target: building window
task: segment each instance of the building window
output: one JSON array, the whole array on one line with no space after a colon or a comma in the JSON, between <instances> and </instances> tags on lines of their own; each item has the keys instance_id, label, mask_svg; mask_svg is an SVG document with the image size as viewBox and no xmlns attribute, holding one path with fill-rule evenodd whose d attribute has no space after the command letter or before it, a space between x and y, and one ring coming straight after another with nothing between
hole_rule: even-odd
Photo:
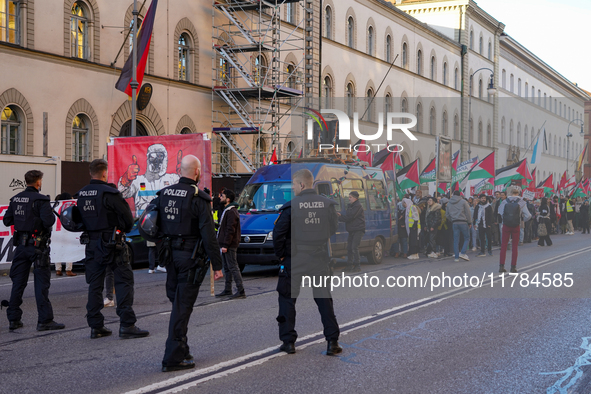
<instances>
[{"instance_id":1,"label":"building window","mask_svg":"<svg viewBox=\"0 0 591 394\"><path fill-rule=\"evenodd\" d=\"M402 64L403 68L408 69L408 53L407 44L405 43L403 43L402 48Z\"/></svg>"},{"instance_id":2,"label":"building window","mask_svg":"<svg viewBox=\"0 0 591 394\"><path fill-rule=\"evenodd\" d=\"M287 146L288 159L289 158L296 158L297 156L295 150L296 149L295 144L293 141L290 141Z\"/></svg>"},{"instance_id":3,"label":"building window","mask_svg":"<svg viewBox=\"0 0 591 394\"><path fill-rule=\"evenodd\" d=\"M521 88L521 80L519 77L518 82L518 95L520 98L522 93Z\"/></svg>"},{"instance_id":4,"label":"building window","mask_svg":"<svg viewBox=\"0 0 591 394\"><path fill-rule=\"evenodd\" d=\"M180 132L180 134L192 134L192 132L190 128L186 127L184 127Z\"/></svg>"},{"instance_id":5,"label":"building window","mask_svg":"<svg viewBox=\"0 0 591 394\"><path fill-rule=\"evenodd\" d=\"M538 106L541 106L541 91L542 90L538 89Z\"/></svg>"},{"instance_id":6,"label":"building window","mask_svg":"<svg viewBox=\"0 0 591 394\"><path fill-rule=\"evenodd\" d=\"M448 117L447 112L444 111L442 117L442 134L445 136L449 135L448 134Z\"/></svg>"},{"instance_id":7,"label":"building window","mask_svg":"<svg viewBox=\"0 0 591 394\"><path fill-rule=\"evenodd\" d=\"M547 109L547 95L548 94L544 93L544 109Z\"/></svg>"},{"instance_id":8,"label":"building window","mask_svg":"<svg viewBox=\"0 0 591 394\"><path fill-rule=\"evenodd\" d=\"M84 8L79 2L75 2L72 7L71 14L71 23L70 27L71 35L71 56L82 59L88 59L88 22Z\"/></svg>"},{"instance_id":9,"label":"building window","mask_svg":"<svg viewBox=\"0 0 591 394\"><path fill-rule=\"evenodd\" d=\"M417 73L418 75L422 75L422 51L420 50L418 50L417 55Z\"/></svg>"},{"instance_id":10,"label":"building window","mask_svg":"<svg viewBox=\"0 0 591 394\"><path fill-rule=\"evenodd\" d=\"M491 60L492 60L492 44L489 40L488 47L488 59Z\"/></svg>"},{"instance_id":11,"label":"building window","mask_svg":"<svg viewBox=\"0 0 591 394\"><path fill-rule=\"evenodd\" d=\"M258 165L262 165L263 161L266 156L266 143L263 137L259 137L256 142L257 163Z\"/></svg>"},{"instance_id":12,"label":"building window","mask_svg":"<svg viewBox=\"0 0 591 394\"><path fill-rule=\"evenodd\" d=\"M326 7L325 12L325 31L326 31L325 35L327 39L332 39L332 10L330 7Z\"/></svg>"},{"instance_id":13,"label":"building window","mask_svg":"<svg viewBox=\"0 0 591 394\"><path fill-rule=\"evenodd\" d=\"M516 146L519 147L521 147L521 124L519 123L518 122L517 131Z\"/></svg>"},{"instance_id":14,"label":"building window","mask_svg":"<svg viewBox=\"0 0 591 394\"><path fill-rule=\"evenodd\" d=\"M374 104L374 102L373 98L374 94L372 89L368 89L366 97L367 103L367 114L366 119L368 122L372 122L373 120Z\"/></svg>"},{"instance_id":15,"label":"building window","mask_svg":"<svg viewBox=\"0 0 591 394\"><path fill-rule=\"evenodd\" d=\"M435 135L436 133L436 112L434 107L431 107L430 112L429 126L429 130L431 135Z\"/></svg>"},{"instance_id":16,"label":"building window","mask_svg":"<svg viewBox=\"0 0 591 394\"><path fill-rule=\"evenodd\" d=\"M526 81L525 85L525 89L524 90L525 94L525 98L527 99L529 95L529 91L528 84Z\"/></svg>"},{"instance_id":17,"label":"building window","mask_svg":"<svg viewBox=\"0 0 591 394\"><path fill-rule=\"evenodd\" d=\"M459 132L459 116L456 114L454 117L454 138L455 140L459 140L460 139Z\"/></svg>"},{"instance_id":18,"label":"building window","mask_svg":"<svg viewBox=\"0 0 591 394\"><path fill-rule=\"evenodd\" d=\"M501 123L501 143L505 143L506 135L505 129L506 127L505 123L505 119L503 116Z\"/></svg>"},{"instance_id":19,"label":"building window","mask_svg":"<svg viewBox=\"0 0 591 394\"><path fill-rule=\"evenodd\" d=\"M189 74L190 70L189 68L190 60L190 41L188 35L184 33L180 35L178 43L179 59L178 68L179 76L178 74L179 80L186 81L190 80Z\"/></svg>"},{"instance_id":20,"label":"building window","mask_svg":"<svg viewBox=\"0 0 591 394\"><path fill-rule=\"evenodd\" d=\"M491 126L492 125L488 124L487 129L487 145L488 147L492 147L492 139Z\"/></svg>"},{"instance_id":21,"label":"building window","mask_svg":"<svg viewBox=\"0 0 591 394\"><path fill-rule=\"evenodd\" d=\"M87 119L84 115L80 114L74 118L72 125L72 161L89 161L88 137L89 133L88 124L89 123Z\"/></svg>"},{"instance_id":22,"label":"building window","mask_svg":"<svg viewBox=\"0 0 591 394\"><path fill-rule=\"evenodd\" d=\"M479 99L482 99L483 97L483 83L482 79L479 79L478 94Z\"/></svg>"},{"instance_id":23,"label":"building window","mask_svg":"<svg viewBox=\"0 0 591 394\"><path fill-rule=\"evenodd\" d=\"M392 98L390 94L388 93L385 97L385 111L386 115L389 113L391 113L393 109L392 106Z\"/></svg>"},{"instance_id":24,"label":"building window","mask_svg":"<svg viewBox=\"0 0 591 394\"><path fill-rule=\"evenodd\" d=\"M510 92L513 93L514 93L514 76L515 75L511 74L510 79Z\"/></svg>"},{"instance_id":25,"label":"building window","mask_svg":"<svg viewBox=\"0 0 591 394\"><path fill-rule=\"evenodd\" d=\"M332 81L330 77L326 76L323 81L324 106L325 110L332 107L331 103L332 99Z\"/></svg>"},{"instance_id":26,"label":"building window","mask_svg":"<svg viewBox=\"0 0 591 394\"><path fill-rule=\"evenodd\" d=\"M483 145L483 125L481 121L480 121L478 125L478 143L479 145Z\"/></svg>"},{"instance_id":27,"label":"building window","mask_svg":"<svg viewBox=\"0 0 591 394\"><path fill-rule=\"evenodd\" d=\"M527 124L524 129L524 145L522 145L526 148L529 148L528 144L529 138L528 138L529 136Z\"/></svg>"},{"instance_id":28,"label":"building window","mask_svg":"<svg viewBox=\"0 0 591 394\"><path fill-rule=\"evenodd\" d=\"M417 120L416 130L419 132L422 132L423 128L422 121L422 107L421 103L418 103L416 107L416 113L415 113Z\"/></svg>"},{"instance_id":29,"label":"building window","mask_svg":"<svg viewBox=\"0 0 591 394\"><path fill-rule=\"evenodd\" d=\"M350 48L354 48L354 21L353 17L349 17L348 20L347 28L348 38L348 45Z\"/></svg>"},{"instance_id":30,"label":"building window","mask_svg":"<svg viewBox=\"0 0 591 394\"><path fill-rule=\"evenodd\" d=\"M287 3L286 6L286 20L288 23L295 24L296 20L296 4L294 3Z\"/></svg>"},{"instance_id":31,"label":"building window","mask_svg":"<svg viewBox=\"0 0 591 394\"><path fill-rule=\"evenodd\" d=\"M372 26L369 26L367 34L368 34L368 45L367 52L369 55L373 55L374 41L374 30Z\"/></svg>"},{"instance_id":32,"label":"building window","mask_svg":"<svg viewBox=\"0 0 591 394\"><path fill-rule=\"evenodd\" d=\"M433 81L435 80L436 68L436 61L434 56L432 56L431 59L431 74L430 76Z\"/></svg>"},{"instance_id":33,"label":"building window","mask_svg":"<svg viewBox=\"0 0 591 394\"><path fill-rule=\"evenodd\" d=\"M287 76L288 74L287 86L292 89L295 89L297 81L296 80L296 68L294 64L289 64L287 67Z\"/></svg>"},{"instance_id":34,"label":"building window","mask_svg":"<svg viewBox=\"0 0 591 394\"><path fill-rule=\"evenodd\" d=\"M506 70L503 69L502 72L502 88L505 89L506 89Z\"/></svg>"},{"instance_id":35,"label":"building window","mask_svg":"<svg viewBox=\"0 0 591 394\"><path fill-rule=\"evenodd\" d=\"M473 120L471 117L469 120L469 132L468 139L470 143L473 143L474 139L473 138Z\"/></svg>"},{"instance_id":36,"label":"building window","mask_svg":"<svg viewBox=\"0 0 591 394\"><path fill-rule=\"evenodd\" d=\"M347 102L347 112L350 117L354 116L353 115L354 107L354 89L352 84L350 81L347 86L346 92Z\"/></svg>"},{"instance_id":37,"label":"building window","mask_svg":"<svg viewBox=\"0 0 591 394\"><path fill-rule=\"evenodd\" d=\"M474 33L472 29L470 32L470 38L469 47L472 51L474 48Z\"/></svg>"},{"instance_id":38,"label":"building window","mask_svg":"<svg viewBox=\"0 0 591 394\"><path fill-rule=\"evenodd\" d=\"M479 54L482 55L483 55L483 38L484 37L480 36L479 41Z\"/></svg>"},{"instance_id":39,"label":"building window","mask_svg":"<svg viewBox=\"0 0 591 394\"><path fill-rule=\"evenodd\" d=\"M13 106L8 106L3 109L0 119L1 139L1 154L14 154L16 155L23 154L23 141L22 131L23 129L18 110Z\"/></svg>"},{"instance_id":40,"label":"building window","mask_svg":"<svg viewBox=\"0 0 591 394\"><path fill-rule=\"evenodd\" d=\"M255 83L262 86L265 82L267 71L267 61L264 56L260 55L255 58L255 70L254 75ZM289 74L289 65L287 71ZM288 82L289 85L289 79Z\"/></svg>"},{"instance_id":41,"label":"building window","mask_svg":"<svg viewBox=\"0 0 591 394\"><path fill-rule=\"evenodd\" d=\"M446 87L448 84L448 78L447 74L448 72L447 68L447 64L448 63L444 62L443 67L443 83Z\"/></svg>"},{"instance_id":42,"label":"building window","mask_svg":"<svg viewBox=\"0 0 591 394\"><path fill-rule=\"evenodd\" d=\"M455 90L459 90L459 72L458 68L455 68L454 73L454 88Z\"/></svg>"},{"instance_id":43,"label":"building window","mask_svg":"<svg viewBox=\"0 0 591 394\"><path fill-rule=\"evenodd\" d=\"M392 61L391 57L392 51L392 39L390 35L389 34L386 38L386 61L389 63L393 62Z\"/></svg>"},{"instance_id":44,"label":"building window","mask_svg":"<svg viewBox=\"0 0 591 394\"><path fill-rule=\"evenodd\" d=\"M0 41L3 41L15 44L20 44L20 30L19 1L7 0L0 0Z\"/></svg>"}]
</instances>

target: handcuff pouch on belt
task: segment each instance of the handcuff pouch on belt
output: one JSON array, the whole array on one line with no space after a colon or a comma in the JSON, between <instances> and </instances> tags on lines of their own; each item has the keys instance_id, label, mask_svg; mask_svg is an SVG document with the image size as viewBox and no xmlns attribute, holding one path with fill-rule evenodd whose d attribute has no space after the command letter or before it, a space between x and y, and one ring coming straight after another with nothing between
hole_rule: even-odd
<instances>
[{"instance_id":1,"label":"handcuff pouch on belt","mask_svg":"<svg viewBox=\"0 0 591 394\"><path fill-rule=\"evenodd\" d=\"M210 266L209 262L210 260L205 251L203 244L203 240L201 238L196 244L193 250L191 258L194 262L193 267L188 271L187 286L199 288L201 285Z\"/></svg>"},{"instance_id":2,"label":"handcuff pouch on belt","mask_svg":"<svg viewBox=\"0 0 591 394\"><path fill-rule=\"evenodd\" d=\"M50 266L50 254L51 232L47 231L42 233L33 235L30 239L31 244L34 246L34 260L35 268L46 268Z\"/></svg>"}]
</instances>

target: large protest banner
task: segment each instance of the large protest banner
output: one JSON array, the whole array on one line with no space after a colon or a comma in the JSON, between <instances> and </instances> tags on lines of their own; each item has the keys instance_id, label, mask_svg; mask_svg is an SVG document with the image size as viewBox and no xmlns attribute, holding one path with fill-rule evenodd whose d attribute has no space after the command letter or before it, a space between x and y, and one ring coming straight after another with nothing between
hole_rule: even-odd
<instances>
[{"instance_id":1,"label":"large protest banner","mask_svg":"<svg viewBox=\"0 0 591 394\"><path fill-rule=\"evenodd\" d=\"M109 182L114 184L127 200L135 216L139 216L155 196L158 191L167 186L177 183L180 177L180 166L182 158L187 155L195 155L201 162L202 168L199 189L206 187L211 190L211 178L212 174L211 163L211 141L203 134L184 134L180 135L168 135L130 138L126 137L112 138L108 146Z\"/></svg>"}]
</instances>

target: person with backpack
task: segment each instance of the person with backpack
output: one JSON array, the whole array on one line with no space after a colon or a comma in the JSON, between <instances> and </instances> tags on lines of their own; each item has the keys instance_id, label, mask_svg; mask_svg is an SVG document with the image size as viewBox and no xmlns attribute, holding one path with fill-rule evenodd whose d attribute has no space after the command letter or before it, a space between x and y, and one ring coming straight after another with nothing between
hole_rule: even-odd
<instances>
[{"instance_id":1,"label":"person with backpack","mask_svg":"<svg viewBox=\"0 0 591 394\"><path fill-rule=\"evenodd\" d=\"M512 249L511 270L512 274L517 272L516 268L518 253L518 248L520 233L520 227L522 215L525 222L531 220L531 215L526 206L526 202L520 197L521 188L517 186L511 186L509 192L510 196L499 206L499 214L502 218L502 239L500 255L500 263L499 272L502 273L506 272L505 265L507 246L511 237L512 241Z\"/></svg>"},{"instance_id":2,"label":"person with backpack","mask_svg":"<svg viewBox=\"0 0 591 394\"><path fill-rule=\"evenodd\" d=\"M453 245L455 257L454 261L459 261L459 257L469 262L469 258L466 253L470 238L470 228L472 224L472 217L469 204L466 200L461 197L459 190L455 190L448 204L447 203L446 216L452 221L453 235ZM461 235L463 238L463 243L461 249L459 246Z\"/></svg>"}]
</instances>

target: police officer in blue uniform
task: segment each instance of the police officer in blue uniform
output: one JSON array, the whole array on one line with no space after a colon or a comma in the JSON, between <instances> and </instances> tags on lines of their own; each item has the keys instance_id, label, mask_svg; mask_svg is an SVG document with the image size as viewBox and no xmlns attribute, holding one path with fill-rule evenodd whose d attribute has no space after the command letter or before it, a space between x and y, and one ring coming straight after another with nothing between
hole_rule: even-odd
<instances>
[{"instance_id":1,"label":"police officer in blue uniform","mask_svg":"<svg viewBox=\"0 0 591 394\"><path fill-rule=\"evenodd\" d=\"M110 266L114 273L115 287L117 298L117 307L116 312L120 319L119 337L126 339L149 336L149 332L138 328L135 324L137 320L133 309L134 287L133 272L130 265L128 245L124 242L126 232L130 231L133 226L133 217L128 204L114 185L107 184L107 174L108 166L106 161L102 159L93 160L89 166L91 178L90 184L81 189L75 196L78 200L77 204L88 239L86 246L85 266L86 270L86 281L89 285L87 308L87 322L91 329L91 339L112 335L112 331L104 327L104 317L100 310L104 307L102 293L104 288L106 267Z\"/></svg>"},{"instance_id":2,"label":"police officer in blue uniform","mask_svg":"<svg viewBox=\"0 0 591 394\"><path fill-rule=\"evenodd\" d=\"M295 196L291 201L283 205L273 231L273 241L275 253L281 260L282 268L279 274L277 289L278 293L279 311L277 319L279 326L279 336L283 343L280 350L290 354L296 353L295 344L298 335L295 329L295 306L303 276L330 275L329 260L329 238L337 231L338 219L334 201L318 195L313 187L314 179L312 173L305 168L294 173L292 177L292 185ZM330 291L327 287L313 287L313 296L320 313L327 345L327 355L333 355L343 352L338 342L340 331L334 312L333 302Z\"/></svg>"},{"instance_id":3,"label":"police officer in blue uniform","mask_svg":"<svg viewBox=\"0 0 591 394\"><path fill-rule=\"evenodd\" d=\"M193 357L190 353L187 339L188 323L202 282L209 266L205 254L210 257L215 280L223 278L220 249L217 241L211 209L211 196L197 187L201 174L201 163L193 154L183 157L181 164L181 177L178 183L167 187L158 192L158 197L151 202L158 211L160 230L165 237L161 250L169 250L170 259L167 263L167 277L166 288L167 296L173 305L169 325L169 329L164 356L162 362L162 371L167 372L195 368Z\"/></svg>"},{"instance_id":4,"label":"police officer in blue uniform","mask_svg":"<svg viewBox=\"0 0 591 394\"><path fill-rule=\"evenodd\" d=\"M38 314L37 331L64 329L64 325L55 322L51 303L48 297L51 276L50 272L49 249L51 230L55 220L50 204L50 197L40 194L43 172L36 170L30 170L25 175L26 189L12 198L3 220L5 226L14 225L15 232L13 236L13 242L16 247L10 271L10 277L13 284L7 314L10 331L23 327L21 319L23 313L20 307L23 301L22 297L27 284L31 265L34 264L34 285Z\"/></svg>"}]
</instances>

